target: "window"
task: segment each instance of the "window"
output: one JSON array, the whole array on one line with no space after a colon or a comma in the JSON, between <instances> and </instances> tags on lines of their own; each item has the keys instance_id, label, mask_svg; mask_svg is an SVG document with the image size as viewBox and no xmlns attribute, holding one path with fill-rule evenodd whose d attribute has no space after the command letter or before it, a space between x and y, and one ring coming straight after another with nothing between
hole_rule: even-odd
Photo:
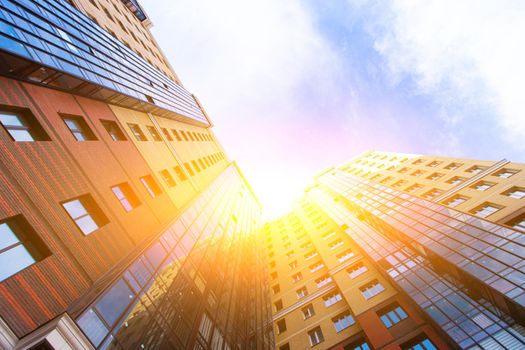
<instances>
[{"instance_id":1,"label":"window","mask_svg":"<svg viewBox=\"0 0 525 350\"><path fill-rule=\"evenodd\" d=\"M278 294L280 291L280 286L281 285L277 284L273 286L272 287L273 294Z\"/></svg>"},{"instance_id":2,"label":"window","mask_svg":"<svg viewBox=\"0 0 525 350\"><path fill-rule=\"evenodd\" d=\"M446 181L446 182L453 185L457 185L465 181L466 179L467 178L456 176Z\"/></svg>"},{"instance_id":3,"label":"window","mask_svg":"<svg viewBox=\"0 0 525 350\"><path fill-rule=\"evenodd\" d=\"M291 258L295 256L295 254L293 250L290 251L286 253L286 254L288 258Z\"/></svg>"},{"instance_id":4,"label":"window","mask_svg":"<svg viewBox=\"0 0 525 350\"><path fill-rule=\"evenodd\" d=\"M352 342L352 343L345 346L344 346L343 350L370 350L370 347L367 342L363 339L359 339L359 340Z\"/></svg>"},{"instance_id":5,"label":"window","mask_svg":"<svg viewBox=\"0 0 525 350\"><path fill-rule=\"evenodd\" d=\"M279 350L290 350L290 346L289 343L287 343L279 347Z\"/></svg>"},{"instance_id":6,"label":"window","mask_svg":"<svg viewBox=\"0 0 525 350\"><path fill-rule=\"evenodd\" d=\"M525 197L525 188L517 187L513 187L504 192L502 194L508 197L516 199L521 199Z\"/></svg>"},{"instance_id":7,"label":"window","mask_svg":"<svg viewBox=\"0 0 525 350\"><path fill-rule=\"evenodd\" d=\"M162 139L156 128L153 126L148 125L146 127L152 137L154 141L162 141Z\"/></svg>"},{"instance_id":8,"label":"window","mask_svg":"<svg viewBox=\"0 0 525 350\"><path fill-rule=\"evenodd\" d=\"M189 176L194 176L195 173L194 172L190 165L191 164L185 163L184 162L184 166L189 174L191 175Z\"/></svg>"},{"instance_id":9,"label":"window","mask_svg":"<svg viewBox=\"0 0 525 350\"><path fill-rule=\"evenodd\" d=\"M178 130L172 129L171 130L171 131L177 141L182 141L182 139L178 132L176 131Z\"/></svg>"},{"instance_id":10,"label":"window","mask_svg":"<svg viewBox=\"0 0 525 350\"><path fill-rule=\"evenodd\" d=\"M350 278L353 279L369 270L367 268L362 262L360 262L358 263L351 266L351 267L347 269L347 273L348 273Z\"/></svg>"},{"instance_id":11,"label":"window","mask_svg":"<svg viewBox=\"0 0 525 350\"><path fill-rule=\"evenodd\" d=\"M376 280L373 281L360 288L360 290L365 299L369 299L385 290L384 289L384 287Z\"/></svg>"},{"instance_id":12,"label":"window","mask_svg":"<svg viewBox=\"0 0 525 350\"><path fill-rule=\"evenodd\" d=\"M279 311L283 309L283 303L281 299L280 299L275 302L274 303L274 304L276 311Z\"/></svg>"},{"instance_id":13,"label":"window","mask_svg":"<svg viewBox=\"0 0 525 350\"><path fill-rule=\"evenodd\" d=\"M270 264L270 268L274 268L276 265L276 261L271 261ZM270 243L270 245L268 245L268 249L271 249L273 247Z\"/></svg>"},{"instance_id":14,"label":"window","mask_svg":"<svg viewBox=\"0 0 525 350\"><path fill-rule=\"evenodd\" d=\"M169 171L165 169L160 172L161 176L168 187L174 187L176 184L173 178L169 172Z\"/></svg>"},{"instance_id":15,"label":"window","mask_svg":"<svg viewBox=\"0 0 525 350\"><path fill-rule=\"evenodd\" d=\"M51 255L51 253L47 247L24 217L20 214L6 219L0 220L0 282L12 276L33 264Z\"/></svg>"},{"instance_id":16,"label":"window","mask_svg":"<svg viewBox=\"0 0 525 350\"><path fill-rule=\"evenodd\" d=\"M329 244L329 247L332 251L333 250L343 245L345 243L340 239L338 239L334 241Z\"/></svg>"},{"instance_id":17,"label":"window","mask_svg":"<svg viewBox=\"0 0 525 350\"><path fill-rule=\"evenodd\" d=\"M451 163L444 168L448 170L453 170L457 169L464 164L460 163L454 162L452 163Z\"/></svg>"},{"instance_id":18,"label":"window","mask_svg":"<svg viewBox=\"0 0 525 350\"><path fill-rule=\"evenodd\" d=\"M314 346L324 341L324 337L322 331L320 327L317 327L312 330L308 331L308 335L310 342L311 346Z\"/></svg>"},{"instance_id":19,"label":"window","mask_svg":"<svg viewBox=\"0 0 525 350\"><path fill-rule=\"evenodd\" d=\"M140 127L136 124L128 123L128 127L129 127L132 134L133 134L137 141L147 141L147 139L145 135L142 131Z\"/></svg>"},{"instance_id":20,"label":"window","mask_svg":"<svg viewBox=\"0 0 525 350\"><path fill-rule=\"evenodd\" d=\"M129 212L133 209L139 206L141 203L129 184L125 182L112 187L110 188L120 202L126 211Z\"/></svg>"},{"instance_id":21,"label":"window","mask_svg":"<svg viewBox=\"0 0 525 350\"><path fill-rule=\"evenodd\" d=\"M522 215L516 218L515 218L508 222L506 224L516 229L518 229L524 231L525 231L525 214L522 214Z\"/></svg>"},{"instance_id":22,"label":"window","mask_svg":"<svg viewBox=\"0 0 525 350\"><path fill-rule=\"evenodd\" d=\"M301 280L302 280L302 275L299 271L299 273L293 275L292 278L293 282L296 283Z\"/></svg>"},{"instance_id":23,"label":"window","mask_svg":"<svg viewBox=\"0 0 525 350\"><path fill-rule=\"evenodd\" d=\"M506 169L502 169L492 174L494 176L496 176L502 178L508 178L519 172L519 171L520 170L504 168Z\"/></svg>"},{"instance_id":24,"label":"window","mask_svg":"<svg viewBox=\"0 0 525 350\"><path fill-rule=\"evenodd\" d=\"M201 170L195 160L192 160L191 162L193 166L197 172L201 172Z\"/></svg>"},{"instance_id":25,"label":"window","mask_svg":"<svg viewBox=\"0 0 525 350\"><path fill-rule=\"evenodd\" d=\"M297 290L296 289L296 294L298 299L305 297L308 293L306 286L305 286L303 287L302 287Z\"/></svg>"},{"instance_id":26,"label":"window","mask_svg":"<svg viewBox=\"0 0 525 350\"><path fill-rule=\"evenodd\" d=\"M338 292L333 292L323 296L324 304L327 307L329 307L334 304L343 299L340 293Z\"/></svg>"},{"instance_id":27,"label":"window","mask_svg":"<svg viewBox=\"0 0 525 350\"><path fill-rule=\"evenodd\" d=\"M337 233L334 231L330 231L332 232L329 232L325 234L322 235L322 237L325 241L326 240L334 236Z\"/></svg>"},{"instance_id":28,"label":"window","mask_svg":"<svg viewBox=\"0 0 525 350\"><path fill-rule=\"evenodd\" d=\"M346 311L331 319L333 320L332 321L336 330L336 332L339 332L349 327L355 323L355 321L350 312L351 311Z\"/></svg>"},{"instance_id":29,"label":"window","mask_svg":"<svg viewBox=\"0 0 525 350\"><path fill-rule=\"evenodd\" d=\"M21 142L44 141L51 141L50 137L47 134L29 109L16 108L0 106L0 123L14 141Z\"/></svg>"},{"instance_id":30,"label":"window","mask_svg":"<svg viewBox=\"0 0 525 350\"><path fill-rule=\"evenodd\" d=\"M421 334L401 345L401 349L404 350L436 350L438 349L428 338L425 334Z\"/></svg>"},{"instance_id":31,"label":"window","mask_svg":"<svg viewBox=\"0 0 525 350\"><path fill-rule=\"evenodd\" d=\"M161 128L162 131L168 141L173 141L173 139L171 135L167 129L165 128Z\"/></svg>"},{"instance_id":32,"label":"window","mask_svg":"<svg viewBox=\"0 0 525 350\"><path fill-rule=\"evenodd\" d=\"M495 183L484 182L486 181L482 181L477 183L470 187L480 191L485 191L495 185L493 184Z\"/></svg>"},{"instance_id":33,"label":"window","mask_svg":"<svg viewBox=\"0 0 525 350\"><path fill-rule=\"evenodd\" d=\"M121 21L117 19L117 21L119 25L124 32L128 33L127 29L126 28Z\"/></svg>"},{"instance_id":34,"label":"window","mask_svg":"<svg viewBox=\"0 0 525 350\"><path fill-rule=\"evenodd\" d=\"M105 8L103 6L103 10L108 18L113 21L114 21L112 16L110 15L109 11Z\"/></svg>"},{"instance_id":35,"label":"window","mask_svg":"<svg viewBox=\"0 0 525 350\"><path fill-rule=\"evenodd\" d=\"M157 183L151 175L147 175L145 176L140 178L140 180L144 186L147 190L151 197L155 197L159 196L162 192L160 188Z\"/></svg>"},{"instance_id":36,"label":"window","mask_svg":"<svg viewBox=\"0 0 525 350\"><path fill-rule=\"evenodd\" d=\"M277 272L272 272L270 275L272 279L277 279L278 277L278 276Z\"/></svg>"},{"instance_id":37,"label":"window","mask_svg":"<svg viewBox=\"0 0 525 350\"><path fill-rule=\"evenodd\" d=\"M394 178L390 176L385 177L382 181L381 179L380 183L385 184Z\"/></svg>"},{"instance_id":38,"label":"window","mask_svg":"<svg viewBox=\"0 0 525 350\"><path fill-rule=\"evenodd\" d=\"M466 172L474 174L477 174L485 170L486 168L487 167L476 166L478 165L471 167L470 168L466 170Z\"/></svg>"},{"instance_id":39,"label":"window","mask_svg":"<svg viewBox=\"0 0 525 350\"><path fill-rule=\"evenodd\" d=\"M315 312L312 304L309 304L307 305L301 309L303 316L303 317L305 320L315 315Z\"/></svg>"},{"instance_id":40,"label":"window","mask_svg":"<svg viewBox=\"0 0 525 350\"><path fill-rule=\"evenodd\" d=\"M485 218L500 210L502 207L498 205L488 202L486 202L481 205L470 211L470 213L480 217Z\"/></svg>"},{"instance_id":41,"label":"window","mask_svg":"<svg viewBox=\"0 0 525 350\"><path fill-rule=\"evenodd\" d=\"M100 208L89 193L62 203L62 205L71 218L76 224L79 229L86 235L91 233L108 223L109 221Z\"/></svg>"},{"instance_id":42,"label":"window","mask_svg":"<svg viewBox=\"0 0 525 350\"><path fill-rule=\"evenodd\" d=\"M416 177L421 175L426 172L422 170L417 170L415 171L410 175L415 176L416 176Z\"/></svg>"},{"instance_id":43,"label":"window","mask_svg":"<svg viewBox=\"0 0 525 350\"><path fill-rule=\"evenodd\" d=\"M329 283L333 281L331 276L330 276L326 274L315 280L318 289Z\"/></svg>"},{"instance_id":44,"label":"window","mask_svg":"<svg viewBox=\"0 0 525 350\"><path fill-rule=\"evenodd\" d=\"M401 168L399 171L398 169L398 173L406 173L409 169L406 167Z\"/></svg>"},{"instance_id":45,"label":"window","mask_svg":"<svg viewBox=\"0 0 525 350\"><path fill-rule=\"evenodd\" d=\"M176 173L178 178L182 181L183 181L187 180L187 176L184 173L181 167L179 166L175 166L174 169L175 173Z\"/></svg>"},{"instance_id":46,"label":"window","mask_svg":"<svg viewBox=\"0 0 525 350\"><path fill-rule=\"evenodd\" d=\"M413 193L422 188L423 186L419 184L415 184L413 185L408 187L405 191L409 193Z\"/></svg>"},{"instance_id":47,"label":"window","mask_svg":"<svg viewBox=\"0 0 525 350\"><path fill-rule=\"evenodd\" d=\"M319 254L315 251L312 251L306 254L305 255L305 260L309 260L318 255Z\"/></svg>"},{"instance_id":48,"label":"window","mask_svg":"<svg viewBox=\"0 0 525 350\"><path fill-rule=\"evenodd\" d=\"M443 191L439 189L435 188L432 189L424 194L423 193L423 197L427 199L431 199L436 197L443 193Z\"/></svg>"},{"instance_id":49,"label":"window","mask_svg":"<svg viewBox=\"0 0 525 350\"><path fill-rule=\"evenodd\" d=\"M294 261L293 261L290 263L289 264L290 269L294 269L297 268L298 264L296 260Z\"/></svg>"},{"instance_id":50,"label":"window","mask_svg":"<svg viewBox=\"0 0 525 350\"><path fill-rule=\"evenodd\" d=\"M405 180L400 180L398 181L391 185L393 186L391 187L398 188L406 184L408 182Z\"/></svg>"},{"instance_id":51,"label":"window","mask_svg":"<svg viewBox=\"0 0 525 350\"><path fill-rule=\"evenodd\" d=\"M103 120L101 120L101 123L108 133L113 141L126 141L127 139L124 134L123 132L115 121Z\"/></svg>"},{"instance_id":52,"label":"window","mask_svg":"<svg viewBox=\"0 0 525 350\"><path fill-rule=\"evenodd\" d=\"M389 328L394 325L407 318L408 318L408 315L398 303L394 303L380 310L378 314L381 320L386 327Z\"/></svg>"},{"instance_id":53,"label":"window","mask_svg":"<svg viewBox=\"0 0 525 350\"><path fill-rule=\"evenodd\" d=\"M314 264L309 266L311 272L313 273L320 270L321 269L325 266L322 262L318 262Z\"/></svg>"},{"instance_id":54,"label":"window","mask_svg":"<svg viewBox=\"0 0 525 350\"><path fill-rule=\"evenodd\" d=\"M185 141L189 141L189 140L185 132L185 131L180 130L180 132Z\"/></svg>"},{"instance_id":55,"label":"window","mask_svg":"<svg viewBox=\"0 0 525 350\"><path fill-rule=\"evenodd\" d=\"M61 114L61 116L66 125L69 129L77 141L89 141L98 140L94 134L85 121L81 116L67 115Z\"/></svg>"},{"instance_id":56,"label":"window","mask_svg":"<svg viewBox=\"0 0 525 350\"><path fill-rule=\"evenodd\" d=\"M282 319L276 322L277 326L278 334L280 334L286 331L287 328L286 325L285 319Z\"/></svg>"},{"instance_id":57,"label":"window","mask_svg":"<svg viewBox=\"0 0 525 350\"><path fill-rule=\"evenodd\" d=\"M456 207L461 204L467 201L470 198L458 195L457 195L450 198L443 202L446 205L450 207Z\"/></svg>"},{"instance_id":58,"label":"window","mask_svg":"<svg viewBox=\"0 0 525 350\"><path fill-rule=\"evenodd\" d=\"M431 174L428 178L427 176L427 179L434 181L440 178L445 175L442 173L435 173Z\"/></svg>"},{"instance_id":59,"label":"window","mask_svg":"<svg viewBox=\"0 0 525 350\"><path fill-rule=\"evenodd\" d=\"M443 162L437 161L433 161L431 162L426 166L431 167L436 167Z\"/></svg>"}]
</instances>

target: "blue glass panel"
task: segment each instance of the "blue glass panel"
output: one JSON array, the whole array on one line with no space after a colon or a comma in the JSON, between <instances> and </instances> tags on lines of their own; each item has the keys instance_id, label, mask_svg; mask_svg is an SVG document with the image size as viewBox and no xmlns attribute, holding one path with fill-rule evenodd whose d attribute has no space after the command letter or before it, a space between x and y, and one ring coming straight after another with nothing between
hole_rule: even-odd
<instances>
[{"instance_id":1,"label":"blue glass panel","mask_svg":"<svg viewBox=\"0 0 525 350\"><path fill-rule=\"evenodd\" d=\"M90 309L77 319L77 323L84 333L91 341L95 346L99 345L108 333L108 329L92 309Z\"/></svg>"},{"instance_id":2,"label":"blue glass panel","mask_svg":"<svg viewBox=\"0 0 525 350\"><path fill-rule=\"evenodd\" d=\"M1 281L13 275L34 263L35 261L23 245L19 245L15 247L4 252L0 254L0 281Z\"/></svg>"},{"instance_id":3,"label":"blue glass panel","mask_svg":"<svg viewBox=\"0 0 525 350\"><path fill-rule=\"evenodd\" d=\"M125 280L119 279L111 288L95 305L96 309L109 325L113 325L116 321L123 313L133 299L135 294L133 292L124 281Z\"/></svg>"},{"instance_id":4,"label":"blue glass panel","mask_svg":"<svg viewBox=\"0 0 525 350\"><path fill-rule=\"evenodd\" d=\"M130 266L129 270L133 275L137 281L141 286L145 286L148 281L151 277L151 272L144 263L145 257L141 256Z\"/></svg>"},{"instance_id":5,"label":"blue glass panel","mask_svg":"<svg viewBox=\"0 0 525 350\"><path fill-rule=\"evenodd\" d=\"M0 223L0 250L19 242L19 240L12 230L10 226L6 223L2 223L1 225Z\"/></svg>"}]
</instances>

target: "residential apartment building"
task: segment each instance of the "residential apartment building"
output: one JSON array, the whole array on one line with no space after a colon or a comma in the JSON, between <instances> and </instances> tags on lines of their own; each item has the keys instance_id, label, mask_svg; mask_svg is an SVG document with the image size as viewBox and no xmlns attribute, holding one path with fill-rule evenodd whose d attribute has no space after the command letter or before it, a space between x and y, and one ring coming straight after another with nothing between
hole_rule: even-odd
<instances>
[{"instance_id":1,"label":"residential apartment building","mask_svg":"<svg viewBox=\"0 0 525 350\"><path fill-rule=\"evenodd\" d=\"M198 100L183 87L149 32L151 22L137 1L113 0L1 0L0 6L0 349L269 349L273 347L267 296L265 255L257 250L261 207L236 164L228 159L211 129L212 124Z\"/></svg>"},{"instance_id":2,"label":"residential apartment building","mask_svg":"<svg viewBox=\"0 0 525 350\"><path fill-rule=\"evenodd\" d=\"M503 161L495 162L372 151L364 154L336 168L330 169L318 176L289 214L264 226L269 262L270 284L276 348L281 350L314 348L327 349L517 349L525 347L525 230L523 224L525 208L525 165Z\"/></svg>"}]
</instances>

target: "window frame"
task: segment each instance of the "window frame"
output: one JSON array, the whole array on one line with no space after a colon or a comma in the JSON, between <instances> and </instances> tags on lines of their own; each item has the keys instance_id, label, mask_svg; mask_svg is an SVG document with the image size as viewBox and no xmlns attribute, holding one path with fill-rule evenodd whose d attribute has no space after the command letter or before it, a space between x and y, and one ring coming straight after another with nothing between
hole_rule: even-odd
<instances>
[{"instance_id":1,"label":"window frame","mask_svg":"<svg viewBox=\"0 0 525 350\"><path fill-rule=\"evenodd\" d=\"M76 141L81 142L94 141L98 141L97 137L83 116L79 115L67 114L63 113L59 113L62 120L68 129L75 139ZM68 122L74 123L75 127L73 128ZM79 139L79 134L81 136Z\"/></svg>"},{"instance_id":2,"label":"window frame","mask_svg":"<svg viewBox=\"0 0 525 350\"><path fill-rule=\"evenodd\" d=\"M5 254L21 247L25 250L26 258L29 256L32 262L17 267L11 271L8 272L4 278L0 277L0 283L10 278L52 255L52 254L42 238L37 234L33 227L21 213L13 216L7 217L0 220L0 226L5 225L12 235L11 242L1 243L0 248L0 255ZM12 263L7 265L13 267ZM3 235L1 239L6 239Z\"/></svg>"},{"instance_id":3,"label":"window frame","mask_svg":"<svg viewBox=\"0 0 525 350\"><path fill-rule=\"evenodd\" d=\"M104 213L91 194L87 193L82 195L60 202L61 205L67 214L82 234L85 236L92 234L97 231L101 228L109 223L109 219ZM85 212L81 215L74 217L73 215L67 207L68 204L75 202L78 201L80 205ZM96 226L96 228L88 232L86 232L78 222L86 217L90 218Z\"/></svg>"},{"instance_id":4,"label":"window frame","mask_svg":"<svg viewBox=\"0 0 525 350\"><path fill-rule=\"evenodd\" d=\"M318 326L312 329L307 332L310 343L312 347L324 342L324 336L322 330L320 326ZM315 339L312 338L313 334L315 337Z\"/></svg>"},{"instance_id":5,"label":"window frame","mask_svg":"<svg viewBox=\"0 0 525 350\"><path fill-rule=\"evenodd\" d=\"M28 142L51 141L51 139L36 117L29 108L15 107L12 106L0 105L0 125L6 132L13 142ZM11 130L18 131L25 131L32 140L27 140L17 139L11 132ZM7 124L1 121L2 115L15 117L20 125L19 126L15 125Z\"/></svg>"},{"instance_id":6,"label":"window frame","mask_svg":"<svg viewBox=\"0 0 525 350\"><path fill-rule=\"evenodd\" d=\"M116 121L110 120L100 119L100 121L102 125L107 132L110 137L113 141L128 141L128 139ZM113 132L112 134L111 128L115 128L113 129L116 130L117 137L115 138Z\"/></svg>"},{"instance_id":7,"label":"window frame","mask_svg":"<svg viewBox=\"0 0 525 350\"><path fill-rule=\"evenodd\" d=\"M110 187L112 192L123 207L126 212L130 212L142 204L140 200L129 184L130 183L124 182ZM123 198L119 198L119 195L115 191L116 188L118 188L122 194ZM125 203L129 204L129 210Z\"/></svg>"},{"instance_id":8,"label":"window frame","mask_svg":"<svg viewBox=\"0 0 525 350\"><path fill-rule=\"evenodd\" d=\"M153 176L148 174L141 177L139 179L142 184L145 188L149 195L153 198L160 196L163 192L159 185Z\"/></svg>"},{"instance_id":9,"label":"window frame","mask_svg":"<svg viewBox=\"0 0 525 350\"><path fill-rule=\"evenodd\" d=\"M383 324L386 328L390 328L409 318L408 314L396 301L378 311L377 314Z\"/></svg>"},{"instance_id":10,"label":"window frame","mask_svg":"<svg viewBox=\"0 0 525 350\"><path fill-rule=\"evenodd\" d=\"M349 309L337 315L331 319L336 331L336 333L339 333L345 329L350 327L355 324L356 324L356 320L355 319L351 313ZM340 327L337 326L340 325Z\"/></svg>"}]
</instances>

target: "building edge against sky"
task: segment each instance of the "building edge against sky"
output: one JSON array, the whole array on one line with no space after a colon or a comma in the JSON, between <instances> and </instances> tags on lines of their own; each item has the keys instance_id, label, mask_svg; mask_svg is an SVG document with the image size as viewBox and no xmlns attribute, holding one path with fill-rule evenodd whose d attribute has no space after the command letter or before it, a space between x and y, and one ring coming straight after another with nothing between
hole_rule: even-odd
<instances>
[{"instance_id":1,"label":"building edge against sky","mask_svg":"<svg viewBox=\"0 0 525 350\"><path fill-rule=\"evenodd\" d=\"M523 348L524 286L525 166L503 160L496 162L371 152L318 176L292 214L261 229L261 207L236 164L230 161L211 130L212 123L198 99L185 89L148 30L152 23L136 0L1 0L0 5L0 193L0 347L7 349L178 349L273 349L275 332L278 349L330 348L357 349L375 348L396 349L424 348Z\"/></svg>"},{"instance_id":2,"label":"building edge against sky","mask_svg":"<svg viewBox=\"0 0 525 350\"><path fill-rule=\"evenodd\" d=\"M504 160L496 162L370 151L336 168L328 169L318 176L290 213L264 225L270 268L270 285L276 345L278 350L303 349L313 346L325 349L417 349L453 348L476 349L520 349L525 345L525 232L525 165Z\"/></svg>"},{"instance_id":3,"label":"building edge against sky","mask_svg":"<svg viewBox=\"0 0 525 350\"><path fill-rule=\"evenodd\" d=\"M265 256L256 250L261 207L236 164L230 161L211 130L212 123L196 97L186 91L149 32L150 21L136 0L47 0L39 1L8 0L0 2L0 158L0 349L171 349L246 348L269 349L273 347L268 296L264 283L266 273Z\"/></svg>"}]
</instances>

